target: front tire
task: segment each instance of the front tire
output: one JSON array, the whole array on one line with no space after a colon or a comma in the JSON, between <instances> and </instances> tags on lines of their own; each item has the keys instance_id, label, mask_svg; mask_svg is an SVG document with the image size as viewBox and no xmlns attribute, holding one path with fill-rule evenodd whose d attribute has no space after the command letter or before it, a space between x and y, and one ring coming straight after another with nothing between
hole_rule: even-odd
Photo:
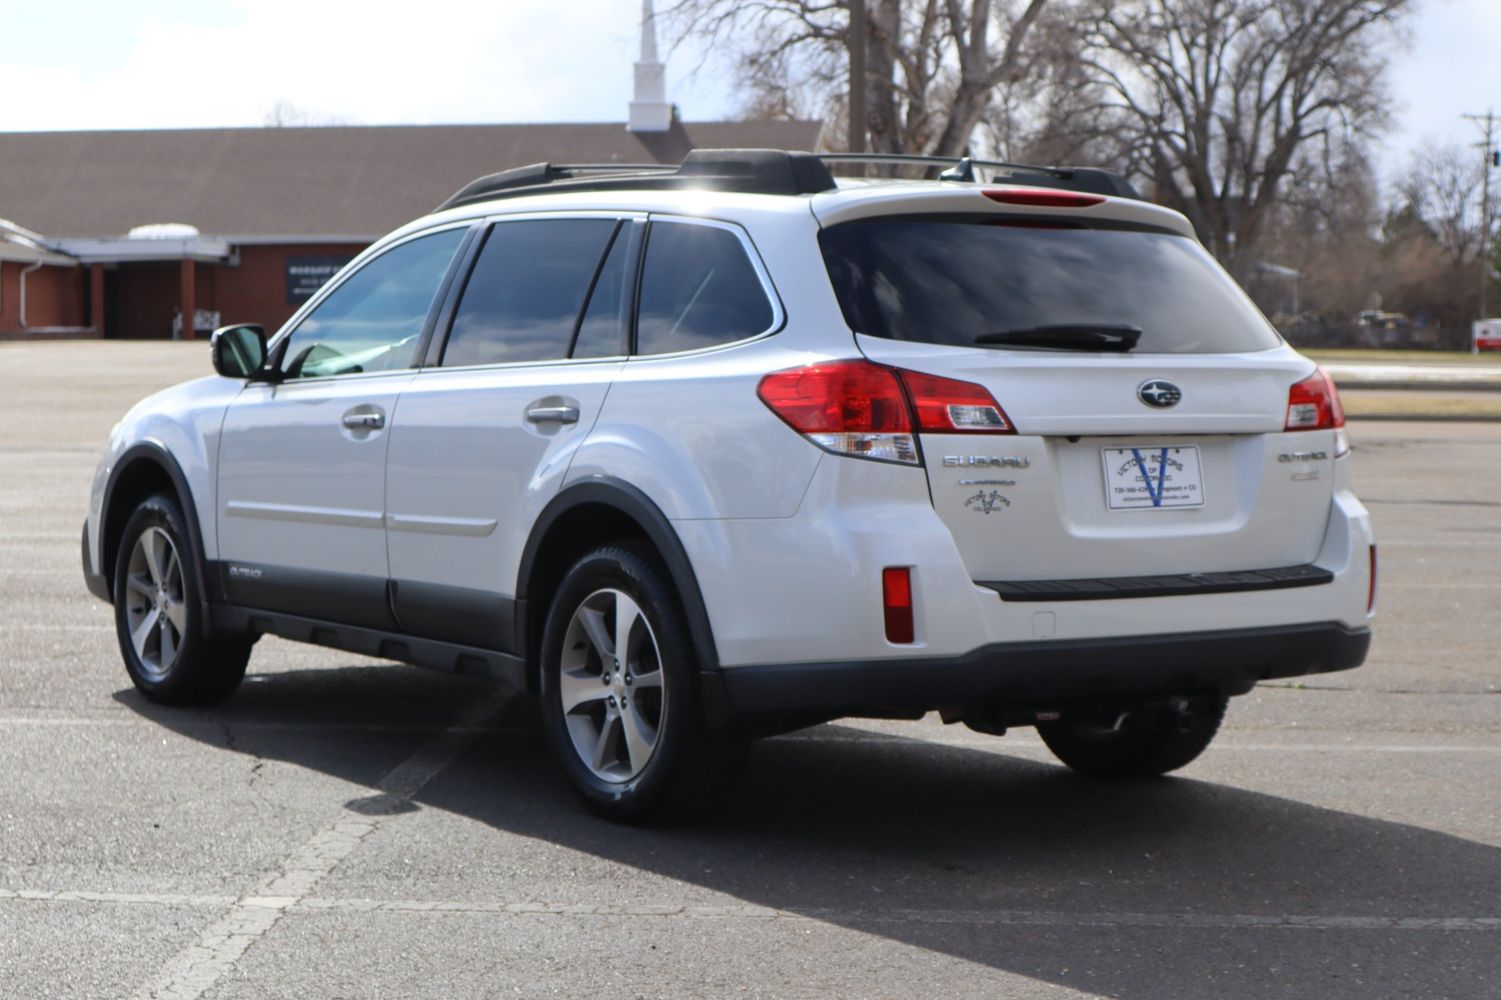
<instances>
[{"instance_id":1,"label":"front tire","mask_svg":"<svg viewBox=\"0 0 1501 1000\"><path fill-rule=\"evenodd\" d=\"M1061 762L1076 772L1096 778L1118 779L1156 776L1181 768L1197 758L1215 737L1226 710L1227 700L1221 697L1192 698L1176 708L1144 706L1125 713L1112 725L1064 721L1040 724L1037 731L1047 746Z\"/></svg>"},{"instance_id":2,"label":"front tire","mask_svg":"<svg viewBox=\"0 0 1501 1000\"><path fill-rule=\"evenodd\" d=\"M113 590L117 635L124 663L135 687L148 699L163 704L206 704L223 699L237 687L245 673L253 640L247 636L205 637L202 619L203 583L191 554L187 524L175 498L159 494L142 501L127 521L116 558Z\"/></svg>"},{"instance_id":3,"label":"front tire","mask_svg":"<svg viewBox=\"0 0 1501 1000\"><path fill-rule=\"evenodd\" d=\"M593 810L614 821L639 822L679 819L702 810L725 792L743 755L744 742L728 734L710 733L704 725L699 696L699 667L678 597L653 553L641 546L622 544L598 548L577 561L560 583L547 617L541 649L541 703L548 740L571 784Z\"/></svg>"}]
</instances>

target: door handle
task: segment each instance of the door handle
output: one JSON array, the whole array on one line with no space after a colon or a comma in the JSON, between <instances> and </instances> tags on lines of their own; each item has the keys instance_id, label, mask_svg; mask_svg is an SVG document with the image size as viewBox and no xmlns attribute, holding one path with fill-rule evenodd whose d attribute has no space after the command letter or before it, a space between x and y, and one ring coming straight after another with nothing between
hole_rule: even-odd
<instances>
[{"instance_id":1,"label":"door handle","mask_svg":"<svg viewBox=\"0 0 1501 1000\"><path fill-rule=\"evenodd\" d=\"M531 407L525 411L526 420L532 423L557 422L569 424L577 423L580 417L579 407L570 405L545 405Z\"/></svg>"},{"instance_id":2,"label":"door handle","mask_svg":"<svg viewBox=\"0 0 1501 1000\"><path fill-rule=\"evenodd\" d=\"M385 421L385 414L379 411L367 412L350 412L343 415L342 422L344 427L353 430L377 430L383 428Z\"/></svg>"}]
</instances>

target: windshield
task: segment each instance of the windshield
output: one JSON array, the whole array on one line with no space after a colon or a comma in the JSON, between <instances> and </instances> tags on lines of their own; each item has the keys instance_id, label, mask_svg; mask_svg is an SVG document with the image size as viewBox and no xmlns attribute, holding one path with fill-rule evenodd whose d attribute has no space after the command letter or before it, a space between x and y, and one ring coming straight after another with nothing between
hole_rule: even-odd
<instances>
[{"instance_id":1,"label":"windshield","mask_svg":"<svg viewBox=\"0 0 1501 1000\"><path fill-rule=\"evenodd\" d=\"M1195 240L1152 230L1083 228L1073 224L969 217L897 216L843 223L820 232L823 255L848 324L858 332L884 338L956 346L1014 350L1121 350L1120 337L1108 337L1110 331L1141 330L1128 348L1133 354L1242 352L1269 349L1281 343L1280 337L1236 284Z\"/></svg>"}]
</instances>

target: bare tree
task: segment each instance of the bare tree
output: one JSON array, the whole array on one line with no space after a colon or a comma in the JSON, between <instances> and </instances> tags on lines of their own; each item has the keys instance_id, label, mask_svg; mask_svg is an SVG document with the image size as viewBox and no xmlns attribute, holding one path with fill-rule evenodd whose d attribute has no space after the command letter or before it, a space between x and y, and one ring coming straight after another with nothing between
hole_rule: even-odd
<instances>
[{"instance_id":1,"label":"bare tree","mask_svg":"<svg viewBox=\"0 0 1501 1000\"><path fill-rule=\"evenodd\" d=\"M1210 248L1234 270L1255 246L1279 198L1279 191L1301 158L1327 163L1342 143L1368 135L1385 123L1384 46L1413 0L1080 0L1074 14L1083 26L1081 65L1120 132L1128 167L1151 182L1158 200L1186 212Z\"/></svg>"},{"instance_id":2,"label":"bare tree","mask_svg":"<svg viewBox=\"0 0 1501 1000\"><path fill-rule=\"evenodd\" d=\"M1327 156L1322 148L1306 152L1294 162L1277 205L1263 225L1258 245L1258 259L1245 276L1247 289L1269 313L1295 311L1298 315L1327 325L1352 324L1360 311L1381 306L1383 249L1379 235L1384 210L1374 169L1360 144L1344 143ZM1288 276L1276 270L1276 265L1296 271L1297 310L1287 310Z\"/></svg>"},{"instance_id":3,"label":"bare tree","mask_svg":"<svg viewBox=\"0 0 1501 1000\"><path fill-rule=\"evenodd\" d=\"M1397 202L1388 217L1384 232L1386 305L1390 308L1438 317L1447 327L1464 328L1477 311L1479 296L1474 277L1482 247L1482 218L1487 216L1493 228L1501 201L1493 193L1491 211L1483 216L1481 203L1483 160L1479 152L1465 145L1428 143L1413 155L1408 168L1397 184Z\"/></svg>"},{"instance_id":4,"label":"bare tree","mask_svg":"<svg viewBox=\"0 0 1501 1000\"><path fill-rule=\"evenodd\" d=\"M662 12L681 36L696 36L706 47L735 53L753 97L747 106L760 109L814 105L837 117L844 109L843 93L847 76L850 2L866 2L867 133L872 151L959 155L967 149L1000 88L1018 79L1027 63L1029 34L1048 0L678 0ZM802 95L792 102L774 98L778 90Z\"/></svg>"},{"instance_id":5,"label":"bare tree","mask_svg":"<svg viewBox=\"0 0 1501 1000\"><path fill-rule=\"evenodd\" d=\"M1473 266L1482 245L1482 217L1494 224L1497 211L1497 197L1493 193L1489 213L1482 213L1482 177L1485 166L1482 156L1469 148L1454 143L1440 144L1430 141L1412 155L1408 169L1397 183L1399 198L1427 225L1444 254L1458 267Z\"/></svg>"},{"instance_id":6,"label":"bare tree","mask_svg":"<svg viewBox=\"0 0 1501 1000\"><path fill-rule=\"evenodd\" d=\"M273 128L336 126L353 124L353 120L347 116L315 112L307 110L284 98L278 98L263 116L262 123L264 127Z\"/></svg>"}]
</instances>

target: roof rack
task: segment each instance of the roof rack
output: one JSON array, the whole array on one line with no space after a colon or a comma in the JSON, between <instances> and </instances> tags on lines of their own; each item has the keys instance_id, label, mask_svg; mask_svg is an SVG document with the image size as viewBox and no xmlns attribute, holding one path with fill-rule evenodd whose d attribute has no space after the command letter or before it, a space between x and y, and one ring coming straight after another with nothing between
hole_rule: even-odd
<instances>
[{"instance_id":1,"label":"roof rack","mask_svg":"<svg viewBox=\"0 0 1501 1000\"><path fill-rule=\"evenodd\" d=\"M895 166L945 167L934 179L942 181L977 182L976 168L999 171L988 182L1018 183L1137 199L1141 196L1123 176L1097 168L1042 166L959 157L944 157L909 154L847 153L818 154L762 149L700 149L689 151L681 164L554 164L542 162L503 171L473 180L440 205L438 211L478 202L539 192L590 191L627 188L639 190L708 189L744 193L800 195L832 190L837 186L828 164L856 163Z\"/></svg>"},{"instance_id":2,"label":"roof rack","mask_svg":"<svg viewBox=\"0 0 1501 1000\"><path fill-rule=\"evenodd\" d=\"M468 184L440 206L440 210L495 198L534 192L538 187L553 191L588 191L619 188L662 190L689 188L772 194L809 194L835 189L835 181L822 162L811 153L756 149L698 149L689 151L680 165L648 164L560 164L538 163L482 177Z\"/></svg>"},{"instance_id":3,"label":"roof rack","mask_svg":"<svg viewBox=\"0 0 1501 1000\"><path fill-rule=\"evenodd\" d=\"M975 172L978 168L999 171L988 180L993 183L1019 183L1141 200L1141 195L1124 176L1101 168L1074 166L1047 166L963 157L952 157L912 154L833 153L818 155L825 164L840 163L925 166L930 168L947 167L933 179L955 181L982 181Z\"/></svg>"}]
</instances>

